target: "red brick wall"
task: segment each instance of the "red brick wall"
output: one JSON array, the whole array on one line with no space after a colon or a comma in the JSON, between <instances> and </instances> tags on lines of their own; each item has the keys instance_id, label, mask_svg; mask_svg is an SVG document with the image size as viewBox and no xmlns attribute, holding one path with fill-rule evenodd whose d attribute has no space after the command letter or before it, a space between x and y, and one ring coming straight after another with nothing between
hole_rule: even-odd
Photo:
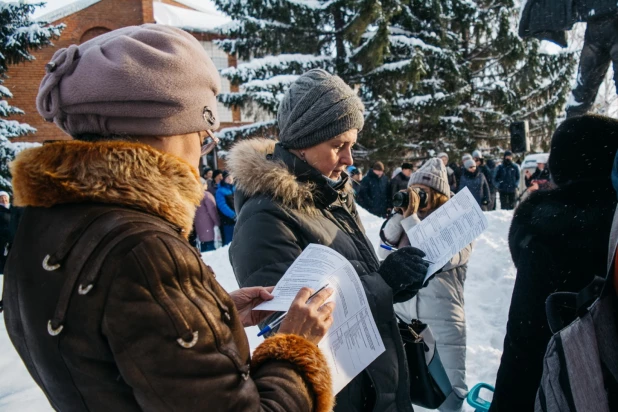
<instances>
[{"instance_id":1,"label":"red brick wall","mask_svg":"<svg viewBox=\"0 0 618 412\"><path fill-rule=\"evenodd\" d=\"M38 133L15 140L30 141L39 141L70 138L52 123L47 123L37 112L35 102L39 84L45 73L45 65L51 58L56 50L80 42L85 33L87 39L94 37L94 34L101 34L107 30L112 30L131 25L138 25L144 22L143 3L150 3L150 21L152 21L152 0L102 0L102 1L71 15L52 23L63 23L67 26L59 39L54 42L54 47L48 47L33 53L36 60L11 67L8 71L9 78L5 81L5 85L10 89L14 96L9 103L25 111L26 115L14 117L15 120L27 123L38 129Z\"/></svg>"},{"instance_id":2,"label":"red brick wall","mask_svg":"<svg viewBox=\"0 0 618 412\"><path fill-rule=\"evenodd\" d=\"M35 100L40 82L45 73L45 66L51 59L56 50L86 41L108 31L128 26L154 22L152 0L103 0L94 5L52 23L54 24L63 23L67 26L59 39L55 41L54 45L34 52L36 60L11 67L8 72L9 77L4 84L10 89L14 96L9 103L25 111L26 115L13 117L13 119L27 123L36 128L38 132L34 134L14 139L18 141L40 141L63 139L71 139L68 135L61 131L55 124L46 122L37 112ZM212 40L215 36L207 34L194 33L195 37L201 40ZM185 8L187 7L172 0L164 0L162 2ZM234 120L240 119L240 112L234 109ZM232 124L222 124L226 128Z\"/></svg>"}]
</instances>

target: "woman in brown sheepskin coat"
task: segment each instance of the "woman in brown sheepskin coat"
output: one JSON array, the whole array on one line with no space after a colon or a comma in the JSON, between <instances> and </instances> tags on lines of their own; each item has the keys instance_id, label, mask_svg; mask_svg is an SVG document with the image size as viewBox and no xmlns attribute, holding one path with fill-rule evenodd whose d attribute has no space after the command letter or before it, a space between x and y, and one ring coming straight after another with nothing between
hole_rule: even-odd
<instances>
[{"instance_id":1,"label":"woman in brown sheepskin coat","mask_svg":"<svg viewBox=\"0 0 618 412\"><path fill-rule=\"evenodd\" d=\"M39 112L81 141L59 142L24 151L12 165L15 202L26 207L7 263L4 292L6 329L20 357L56 411L331 411L333 404L330 373L324 358L316 345L331 325L332 304L323 304L332 291L324 290L307 304L311 291L302 288L278 334L267 339L251 354L243 326L254 325L264 317L251 308L271 296L266 288L247 288L227 294L187 240L203 191L197 172L198 161L210 145L202 146L211 129L217 128L216 95L219 89L219 75L197 39L178 29L160 25L145 25L112 31L85 43L57 51L49 65L37 100Z\"/></svg>"}]
</instances>

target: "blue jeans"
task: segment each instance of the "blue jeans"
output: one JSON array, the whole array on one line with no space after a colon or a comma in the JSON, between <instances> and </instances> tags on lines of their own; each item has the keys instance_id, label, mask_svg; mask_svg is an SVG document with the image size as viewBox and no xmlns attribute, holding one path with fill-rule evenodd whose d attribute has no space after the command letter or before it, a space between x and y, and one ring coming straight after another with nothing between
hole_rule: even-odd
<instances>
[{"instance_id":1,"label":"blue jeans","mask_svg":"<svg viewBox=\"0 0 618 412\"><path fill-rule=\"evenodd\" d=\"M215 251L215 246L214 241L211 241L207 242L201 242L201 252Z\"/></svg>"},{"instance_id":2,"label":"blue jeans","mask_svg":"<svg viewBox=\"0 0 618 412\"><path fill-rule=\"evenodd\" d=\"M227 245L232 242L234 230L235 225L223 225L222 235L223 239L223 246Z\"/></svg>"}]
</instances>

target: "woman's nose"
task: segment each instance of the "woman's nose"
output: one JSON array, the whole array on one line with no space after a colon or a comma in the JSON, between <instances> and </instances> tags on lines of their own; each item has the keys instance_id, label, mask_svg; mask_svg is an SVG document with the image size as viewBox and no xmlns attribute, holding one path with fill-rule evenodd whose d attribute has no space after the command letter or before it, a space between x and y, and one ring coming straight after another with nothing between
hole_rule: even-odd
<instances>
[{"instance_id":1,"label":"woman's nose","mask_svg":"<svg viewBox=\"0 0 618 412\"><path fill-rule=\"evenodd\" d=\"M343 151L341 156L340 159L340 163L345 165L348 166L352 165L353 163L353 159L351 151L351 149L346 149L348 150Z\"/></svg>"}]
</instances>

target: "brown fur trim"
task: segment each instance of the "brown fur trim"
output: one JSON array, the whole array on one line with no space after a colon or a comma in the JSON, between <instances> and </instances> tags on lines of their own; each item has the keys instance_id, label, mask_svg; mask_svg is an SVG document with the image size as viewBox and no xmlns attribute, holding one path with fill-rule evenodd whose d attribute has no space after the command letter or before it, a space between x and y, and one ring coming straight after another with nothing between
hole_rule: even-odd
<instances>
[{"instance_id":1,"label":"brown fur trim","mask_svg":"<svg viewBox=\"0 0 618 412\"><path fill-rule=\"evenodd\" d=\"M182 159L144 144L114 141L92 143L77 141L65 141L25 150L10 164L13 181L15 204L21 206L50 207L59 204L86 202L100 202L120 205L138 209L156 215L185 230L187 237L191 230L196 209L203 196L203 190L196 170Z\"/></svg>"},{"instance_id":2,"label":"brown fur trim","mask_svg":"<svg viewBox=\"0 0 618 412\"><path fill-rule=\"evenodd\" d=\"M237 188L241 190L249 197L259 194L266 194L277 200L285 209L298 210L308 214L314 215L319 213L315 206L313 194L316 185L309 183L299 182L283 162L270 160L265 157L273 153L276 141L267 139L250 139L236 144L230 151L227 158L227 165L237 184Z\"/></svg>"},{"instance_id":3,"label":"brown fur trim","mask_svg":"<svg viewBox=\"0 0 618 412\"><path fill-rule=\"evenodd\" d=\"M278 334L267 339L254 350L251 366L252 370L256 370L262 364L269 360L283 360L291 362L302 372L305 379L311 386L316 398L315 412L331 412L334 406L334 396L332 392L332 382L329 368L323 355L318 347L304 338L293 334Z\"/></svg>"}]
</instances>

